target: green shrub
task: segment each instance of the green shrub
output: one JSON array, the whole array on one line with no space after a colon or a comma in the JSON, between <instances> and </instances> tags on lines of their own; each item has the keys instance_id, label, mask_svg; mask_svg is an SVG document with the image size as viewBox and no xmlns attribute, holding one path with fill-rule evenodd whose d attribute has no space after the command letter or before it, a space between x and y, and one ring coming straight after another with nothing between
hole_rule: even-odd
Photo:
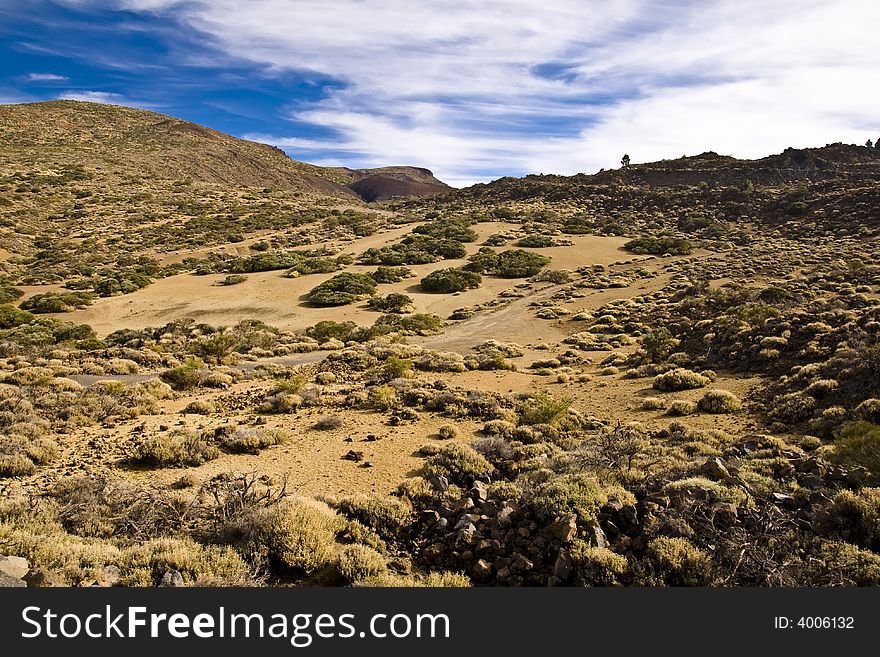
<instances>
[{"instance_id":1,"label":"green shrub","mask_svg":"<svg viewBox=\"0 0 880 657\"><path fill-rule=\"evenodd\" d=\"M605 488L591 475L578 473L561 475L541 484L535 489L532 503L538 515L546 520L550 520L571 514L576 514L582 522L587 523L595 520L597 512L610 500L609 495L623 501L629 501L633 498L620 487Z\"/></svg>"},{"instance_id":2,"label":"green shrub","mask_svg":"<svg viewBox=\"0 0 880 657\"><path fill-rule=\"evenodd\" d=\"M249 508L227 523L222 532L223 541L233 546L252 564L269 568L271 573L291 570L307 574L332 563L335 559L337 546L336 535L345 527L345 521L325 504L304 498L286 500L268 508Z\"/></svg>"},{"instance_id":3,"label":"green shrub","mask_svg":"<svg viewBox=\"0 0 880 657\"><path fill-rule=\"evenodd\" d=\"M325 281L314 288L307 294L307 299L311 304L319 306L334 306L350 304L373 295L376 291L376 282L372 277L362 274L343 272Z\"/></svg>"},{"instance_id":4,"label":"green shrub","mask_svg":"<svg viewBox=\"0 0 880 657\"><path fill-rule=\"evenodd\" d=\"M688 255L693 251L693 246L687 239L670 237L642 237L631 240L623 245L625 249L637 254L644 254L663 255L667 254L676 255Z\"/></svg>"},{"instance_id":5,"label":"green shrub","mask_svg":"<svg viewBox=\"0 0 880 657\"><path fill-rule=\"evenodd\" d=\"M357 520L375 531L384 538L392 537L402 528L410 522L412 512L409 506L396 498L361 494L355 496L343 498L338 503L337 507L341 513L350 518Z\"/></svg>"},{"instance_id":6,"label":"green shrub","mask_svg":"<svg viewBox=\"0 0 880 657\"><path fill-rule=\"evenodd\" d=\"M380 374L384 380L390 381L399 378L408 378L412 376L413 368L413 362L408 359L403 359L393 355L384 361L380 369Z\"/></svg>"},{"instance_id":7,"label":"green shrub","mask_svg":"<svg viewBox=\"0 0 880 657\"><path fill-rule=\"evenodd\" d=\"M830 517L843 539L869 549L880 550L880 488L863 488L857 492L847 491L838 492L834 497L829 510Z\"/></svg>"},{"instance_id":8,"label":"green shrub","mask_svg":"<svg viewBox=\"0 0 880 657\"><path fill-rule=\"evenodd\" d=\"M158 538L129 548L122 552L119 563L121 577L120 584L127 586L151 587L159 584L167 571L175 570L181 573L185 584L205 584L242 585L249 580L247 566L237 553L227 547L201 545L188 538Z\"/></svg>"},{"instance_id":9,"label":"green shrub","mask_svg":"<svg viewBox=\"0 0 880 657\"><path fill-rule=\"evenodd\" d=\"M653 382L653 388L662 392L680 391L704 387L710 384L711 380L707 377L683 368L677 368L657 376Z\"/></svg>"},{"instance_id":10,"label":"green shrub","mask_svg":"<svg viewBox=\"0 0 880 657\"><path fill-rule=\"evenodd\" d=\"M35 295L27 299L20 304L21 309L37 313L54 313L69 312L86 307L94 301L95 295L89 292L49 292Z\"/></svg>"},{"instance_id":11,"label":"green shrub","mask_svg":"<svg viewBox=\"0 0 880 657\"><path fill-rule=\"evenodd\" d=\"M227 286L235 285L243 283L248 279L247 275L243 274L231 274L227 276L222 280L218 285Z\"/></svg>"},{"instance_id":12,"label":"green shrub","mask_svg":"<svg viewBox=\"0 0 880 657\"><path fill-rule=\"evenodd\" d=\"M555 398L548 394L540 392L522 402L517 409L519 422L520 425L556 424L567 417L571 404L569 400Z\"/></svg>"},{"instance_id":13,"label":"green shrub","mask_svg":"<svg viewBox=\"0 0 880 657\"><path fill-rule=\"evenodd\" d=\"M470 446L459 443L453 443L444 446L435 454L426 460L421 470L426 474L435 473L446 477L452 483L462 486L470 486L473 480L495 470L492 464Z\"/></svg>"},{"instance_id":14,"label":"green shrub","mask_svg":"<svg viewBox=\"0 0 880 657\"><path fill-rule=\"evenodd\" d=\"M14 306L7 304L2 304L0 307L0 329L8 329L31 323L35 318L33 314L19 309Z\"/></svg>"},{"instance_id":15,"label":"green shrub","mask_svg":"<svg viewBox=\"0 0 880 657\"><path fill-rule=\"evenodd\" d=\"M239 428L230 435L220 437L219 443L222 450L231 453L259 454L262 449L281 444L287 441L289 435L282 429L261 430L253 428Z\"/></svg>"},{"instance_id":16,"label":"green shrub","mask_svg":"<svg viewBox=\"0 0 880 657\"><path fill-rule=\"evenodd\" d=\"M533 234L520 239L517 243L517 246L528 248L546 248L555 246L555 240L550 236L538 234Z\"/></svg>"},{"instance_id":17,"label":"green shrub","mask_svg":"<svg viewBox=\"0 0 880 657\"><path fill-rule=\"evenodd\" d=\"M540 270L550 262L550 258L537 253L516 249L508 250L498 253L488 247L482 247L478 253L470 257L470 263L464 268L470 271L478 273L484 273L505 278L523 278L536 275Z\"/></svg>"},{"instance_id":18,"label":"green shrub","mask_svg":"<svg viewBox=\"0 0 880 657\"><path fill-rule=\"evenodd\" d=\"M15 454L0 454L0 478L30 476L36 472L36 468L34 462L24 454L17 453Z\"/></svg>"},{"instance_id":19,"label":"green shrub","mask_svg":"<svg viewBox=\"0 0 880 657\"><path fill-rule=\"evenodd\" d=\"M143 440L135 449L132 462L136 464L152 467L173 467L198 466L219 456L219 450L206 442L198 435L186 432L171 434L157 434Z\"/></svg>"},{"instance_id":20,"label":"green shrub","mask_svg":"<svg viewBox=\"0 0 880 657\"><path fill-rule=\"evenodd\" d=\"M176 390L189 390L198 386L204 375L204 362L197 358L189 358L181 365L177 367L171 368L160 374L160 378L166 383Z\"/></svg>"},{"instance_id":21,"label":"green shrub","mask_svg":"<svg viewBox=\"0 0 880 657\"><path fill-rule=\"evenodd\" d=\"M396 332L405 335L417 335L424 336L442 333L443 321L437 314L419 313L404 316L391 314L379 317L369 331L371 336L383 335L392 332Z\"/></svg>"},{"instance_id":22,"label":"green shrub","mask_svg":"<svg viewBox=\"0 0 880 657\"><path fill-rule=\"evenodd\" d=\"M867 422L860 421L849 425L842 429L835 441L833 455L835 461L846 465L866 467L871 474L871 482L875 484L880 483L880 426Z\"/></svg>"},{"instance_id":23,"label":"green shrub","mask_svg":"<svg viewBox=\"0 0 880 657\"><path fill-rule=\"evenodd\" d=\"M23 291L11 286L7 284L0 284L0 304L8 304L17 300L24 295Z\"/></svg>"},{"instance_id":24,"label":"green shrub","mask_svg":"<svg viewBox=\"0 0 880 657\"><path fill-rule=\"evenodd\" d=\"M673 416L683 416L690 415L696 412L698 406L693 402L685 400L675 400L667 407L667 414Z\"/></svg>"},{"instance_id":25,"label":"green shrub","mask_svg":"<svg viewBox=\"0 0 880 657\"><path fill-rule=\"evenodd\" d=\"M437 239L451 240L458 242L472 242L477 240L478 235L470 226L471 221L466 219L458 218L444 218L426 223L416 227L412 232L417 235L425 235Z\"/></svg>"},{"instance_id":26,"label":"green shrub","mask_svg":"<svg viewBox=\"0 0 880 657\"><path fill-rule=\"evenodd\" d=\"M348 545L339 556L337 567L341 575L351 583L358 582L379 576L387 570L385 557L375 550L366 545Z\"/></svg>"},{"instance_id":27,"label":"green shrub","mask_svg":"<svg viewBox=\"0 0 880 657\"><path fill-rule=\"evenodd\" d=\"M652 540L648 545L647 555L653 570L649 585L672 586L704 586L709 584L711 580L711 559L709 555L684 538L659 537Z\"/></svg>"},{"instance_id":28,"label":"green shrub","mask_svg":"<svg viewBox=\"0 0 880 657\"><path fill-rule=\"evenodd\" d=\"M817 558L811 559L809 563L809 573L810 581L823 584L853 586L875 586L880 585L880 555L874 552L860 548L845 542L829 541L823 541Z\"/></svg>"},{"instance_id":29,"label":"green shrub","mask_svg":"<svg viewBox=\"0 0 880 657\"><path fill-rule=\"evenodd\" d=\"M738 397L728 391L720 389L708 390L697 403L697 408L703 412L715 414L722 414L731 413L737 411L741 408L742 404Z\"/></svg>"},{"instance_id":30,"label":"green shrub","mask_svg":"<svg viewBox=\"0 0 880 657\"><path fill-rule=\"evenodd\" d=\"M335 339L344 343L354 339L358 336L360 329L358 325L351 321L337 322L330 320L323 320L305 330L306 335L315 339L320 343L328 342L328 340Z\"/></svg>"},{"instance_id":31,"label":"green shrub","mask_svg":"<svg viewBox=\"0 0 880 657\"><path fill-rule=\"evenodd\" d=\"M574 540L570 550L570 554L576 576L580 583L587 586L612 586L619 585L628 572L629 566L627 559L623 556L615 553L606 548L594 547L582 540Z\"/></svg>"},{"instance_id":32,"label":"green shrub","mask_svg":"<svg viewBox=\"0 0 880 657\"><path fill-rule=\"evenodd\" d=\"M382 265L369 275L378 283L382 284L397 283L405 279L415 275L413 271L407 267L391 267Z\"/></svg>"},{"instance_id":33,"label":"green shrub","mask_svg":"<svg viewBox=\"0 0 880 657\"><path fill-rule=\"evenodd\" d=\"M372 310L385 313L392 313L401 314L414 312L415 306L412 298L407 295L399 293L391 293L384 297L374 297L369 300L368 307Z\"/></svg>"},{"instance_id":34,"label":"green shrub","mask_svg":"<svg viewBox=\"0 0 880 657\"><path fill-rule=\"evenodd\" d=\"M422 289L428 292L441 293L452 293L480 287L483 278L477 273L455 268L448 268L435 271L422 278L420 285Z\"/></svg>"}]
</instances>

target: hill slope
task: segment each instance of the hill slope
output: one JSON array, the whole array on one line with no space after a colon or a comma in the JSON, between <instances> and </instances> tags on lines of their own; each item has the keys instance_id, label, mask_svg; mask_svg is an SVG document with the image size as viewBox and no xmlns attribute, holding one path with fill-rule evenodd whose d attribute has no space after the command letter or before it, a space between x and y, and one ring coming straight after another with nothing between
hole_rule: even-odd
<instances>
[{"instance_id":1,"label":"hill slope","mask_svg":"<svg viewBox=\"0 0 880 657\"><path fill-rule=\"evenodd\" d=\"M136 175L166 179L182 179L214 184L268 187L345 198L362 198L358 191L361 181L369 180L365 200L372 201L398 196L423 194L449 189L427 170L410 167L389 167L359 170L340 167L325 168L293 160L277 147L233 137L224 133L174 117L134 108L73 101L51 101L39 103L0 106L0 168L17 170L23 167L63 163L100 165L127 176Z\"/></svg>"}]
</instances>

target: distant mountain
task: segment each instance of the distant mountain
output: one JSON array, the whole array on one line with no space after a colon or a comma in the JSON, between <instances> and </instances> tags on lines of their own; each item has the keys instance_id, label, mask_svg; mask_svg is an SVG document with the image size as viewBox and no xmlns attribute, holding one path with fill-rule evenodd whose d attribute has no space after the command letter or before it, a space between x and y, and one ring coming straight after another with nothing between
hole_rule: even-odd
<instances>
[{"instance_id":1,"label":"distant mountain","mask_svg":"<svg viewBox=\"0 0 880 657\"><path fill-rule=\"evenodd\" d=\"M740 159L708 152L699 155L605 170L592 174L578 174L570 176L547 174L525 176L521 178L505 177L486 184L478 184L463 190L457 195L465 198L492 199L520 199L542 197L563 198L583 188L607 185L622 185L657 188L701 185L742 187L749 180L753 185L771 187L810 182L835 181L856 184L860 181L880 181L880 148L843 144L831 144L824 147L801 149L789 148L779 154L753 160Z\"/></svg>"},{"instance_id":2,"label":"distant mountain","mask_svg":"<svg viewBox=\"0 0 880 657\"><path fill-rule=\"evenodd\" d=\"M408 167L391 167L361 170L321 167L293 160L276 147L233 137L224 133L173 117L133 108L75 101L51 101L38 103L0 106L0 165L5 169L28 168L66 163L74 165L98 166L121 175L243 186L266 187L323 195L374 201L399 196L418 195L446 190L448 186L433 177L430 171Z\"/></svg>"}]
</instances>

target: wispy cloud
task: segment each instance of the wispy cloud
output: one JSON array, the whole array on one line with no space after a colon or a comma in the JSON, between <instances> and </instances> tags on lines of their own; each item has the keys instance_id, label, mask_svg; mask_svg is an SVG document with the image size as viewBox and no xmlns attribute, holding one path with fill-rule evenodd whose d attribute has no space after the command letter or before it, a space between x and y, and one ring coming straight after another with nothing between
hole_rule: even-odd
<instances>
[{"instance_id":1,"label":"wispy cloud","mask_svg":"<svg viewBox=\"0 0 880 657\"><path fill-rule=\"evenodd\" d=\"M143 108L151 108L150 104L128 99L124 95L112 92L87 90L68 90L56 97L60 100L73 100L87 102Z\"/></svg>"},{"instance_id":2,"label":"wispy cloud","mask_svg":"<svg viewBox=\"0 0 880 657\"><path fill-rule=\"evenodd\" d=\"M29 73L26 77L27 82L63 82L70 80L67 76L51 73Z\"/></svg>"},{"instance_id":3,"label":"wispy cloud","mask_svg":"<svg viewBox=\"0 0 880 657\"><path fill-rule=\"evenodd\" d=\"M268 75L292 71L310 71L339 81L338 88L307 107L292 97L289 118L320 128L326 137L305 139L294 130L253 136L290 148L299 158L362 166L403 162L427 166L449 181L462 183L512 172L575 172L615 166L624 150L639 162L711 149L750 158L793 145L821 144L839 140L860 142L880 135L879 49L875 47L880 4L872 0L525 0L410 1L309 0L116 0L115 7L166 16L195 31L222 55L254 63ZM83 7L99 0L67 0Z\"/></svg>"}]
</instances>

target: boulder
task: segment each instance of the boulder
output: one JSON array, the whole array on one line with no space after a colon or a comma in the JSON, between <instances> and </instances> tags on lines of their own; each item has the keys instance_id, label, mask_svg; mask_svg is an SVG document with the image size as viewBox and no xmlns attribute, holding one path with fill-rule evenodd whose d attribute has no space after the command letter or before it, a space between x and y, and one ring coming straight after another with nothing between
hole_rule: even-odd
<instances>
[{"instance_id":1,"label":"boulder","mask_svg":"<svg viewBox=\"0 0 880 657\"><path fill-rule=\"evenodd\" d=\"M473 484L468 493L469 497L476 503L485 502L488 498L488 486L484 481L476 480Z\"/></svg>"},{"instance_id":2,"label":"boulder","mask_svg":"<svg viewBox=\"0 0 880 657\"><path fill-rule=\"evenodd\" d=\"M553 566L553 576L561 583L565 582L573 575L573 562L570 556L566 550L561 550Z\"/></svg>"},{"instance_id":3,"label":"boulder","mask_svg":"<svg viewBox=\"0 0 880 657\"><path fill-rule=\"evenodd\" d=\"M598 548L607 548L609 545L606 535L600 526L597 521L593 521L587 525L586 530L587 537L591 545Z\"/></svg>"},{"instance_id":4,"label":"boulder","mask_svg":"<svg viewBox=\"0 0 880 657\"><path fill-rule=\"evenodd\" d=\"M486 582L491 578L492 572L492 565L483 559L479 559L473 567L472 570L472 574L475 580L479 582Z\"/></svg>"},{"instance_id":5,"label":"boulder","mask_svg":"<svg viewBox=\"0 0 880 657\"><path fill-rule=\"evenodd\" d=\"M577 515L568 515L555 522L547 526L547 531L550 536L562 543L567 543L573 540L577 533Z\"/></svg>"},{"instance_id":6,"label":"boulder","mask_svg":"<svg viewBox=\"0 0 880 657\"><path fill-rule=\"evenodd\" d=\"M704 463L700 468L700 472L708 478L714 480L722 480L730 476L730 473L724 462L719 458L711 458Z\"/></svg>"},{"instance_id":7,"label":"boulder","mask_svg":"<svg viewBox=\"0 0 880 657\"><path fill-rule=\"evenodd\" d=\"M0 572L0 588L11 588L28 587L27 583L21 579L13 577L5 573Z\"/></svg>"},{"instance_id":8,"label":"boulder","mask_svg":"<svg viewBox=\"0 0 880 657\"><path fill-rule=\"evenodd\" d=\"M0 558L0 572L16 579L21 579L27 574L30 569L28 562L25 558L14 556L4 556Z\"/></svg>"},{"instance_id":9,"label":"boulder","mask_svg":"<svg viewBox=\"0 0 880 657\"><path fill-rule=\"evenodd\" d=\"M736 507L733 503L718 502L713 505L712 510L712 515L713 521L723 526L732 526L738 523L738 512Z\"/></svg>"},{"instance_id":10,"label":"boulder","mask_svg":"<svg viewBox=\"0 0 880 657\"><path fill-rule=\"evenodd\" d=\"M435 473L431 473L426 478L426 479L433 489L438 492L446 492L450 486L447 478Z\"/></svg>"},{"instance_id":11,"label":"boulder","mask_svg":"<svg viewBox=\"0 0 880 657\"><path fill-rule=\"evenodd\" d=\"M158 587L180 587L184 586L184 582L182 574L176 570L168 570L164 575Z\"/></svg>"}]
</instances>

